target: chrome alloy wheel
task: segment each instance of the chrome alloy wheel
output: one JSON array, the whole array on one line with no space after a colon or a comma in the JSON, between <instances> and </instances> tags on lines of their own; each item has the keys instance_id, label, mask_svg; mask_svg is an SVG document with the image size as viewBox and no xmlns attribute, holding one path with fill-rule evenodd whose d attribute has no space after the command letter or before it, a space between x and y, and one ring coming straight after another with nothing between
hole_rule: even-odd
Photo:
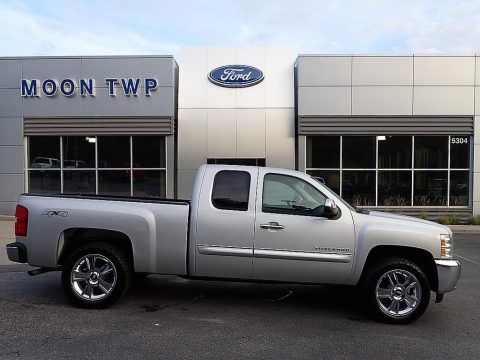
<instances>
[{"instance_id":1,"label":"chrome alloy wheel","mask_svg":"<svg viewBox=\"0 0 480 360\"><path fill-rule=\"evenodd\" d=\"M89 255L82 256L73 266L70 276L70 283L75 295L83 300L92 301L96 301L101 300L110 294L113 290L117 281L117 271L111 260L104 256L99 254L87 254Z\"/></svg>"},{"instance_id":2,"label":"chrome alloy wheel","mask_svg":"<svg viewBox=\"0 0 480 360\"><path fill-rule=\"evenodd\" d=\"M380 310L388 316L396 318L406 316L412 313L419 306L422 296L421 285L415 276L408 271L401 269L395 269L387 272L381 276L376 285L375 294L378 306L379 306Z\"/></svg>"}]
</instances>

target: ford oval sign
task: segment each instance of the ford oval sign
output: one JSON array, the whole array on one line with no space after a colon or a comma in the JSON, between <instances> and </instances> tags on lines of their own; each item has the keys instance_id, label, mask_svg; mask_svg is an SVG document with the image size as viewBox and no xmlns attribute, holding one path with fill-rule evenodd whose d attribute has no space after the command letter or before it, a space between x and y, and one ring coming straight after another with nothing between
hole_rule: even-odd
<instances>
[{"instance_id":1,"label":"ford oval sign","mask_svg":"<svg viewBox=\"0 0 480 360\"><path fill-rule=\"evenodd\" d=\"M254 67L246 65L227 65L216 68L209 73L208 78L211 82L219 86L236 88L241 87L245 87L252 86L261 82L264 78L263 72L260 70Z\"/></svg>"}]
</instances>

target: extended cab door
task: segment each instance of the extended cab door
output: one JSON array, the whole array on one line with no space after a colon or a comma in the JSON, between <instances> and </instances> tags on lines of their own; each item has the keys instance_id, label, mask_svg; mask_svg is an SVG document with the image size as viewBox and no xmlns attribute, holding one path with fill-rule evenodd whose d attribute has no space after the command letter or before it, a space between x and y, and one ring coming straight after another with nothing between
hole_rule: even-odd
<instances>
[{"instance_id":1,"label":"extended cab door","mask_svg":"<svg viewBox=\"0 0 480 360\"><path fill-rule=\"evenodd\" d=\"M196 221L196 226L194 230L195 248L194 252L195 260L195 276L250 279L252 270L255 210L255 203L258 168L252 167L244 167L212 166L208 165L206 169L198 202L198 209L191 209L197 213L192 215L192 221Z\"/></svg>"},{"instance_id":2,"label":"extended cab door","mask_svg":"<svg viewBox=\"0 0 480 360\"><path fill-rule=\"evenodd\" d=\"M271 173L268 169L259 169L253 269L253 279L319 283L346 283L352 267L354 244L354 231L353 220L349 209L343 204L336 202L341 214L334 219L323 216L323 207L328 194L327 188L322 193L315 180L297 173L279 170Z\"/></svg>"}]
</instances>

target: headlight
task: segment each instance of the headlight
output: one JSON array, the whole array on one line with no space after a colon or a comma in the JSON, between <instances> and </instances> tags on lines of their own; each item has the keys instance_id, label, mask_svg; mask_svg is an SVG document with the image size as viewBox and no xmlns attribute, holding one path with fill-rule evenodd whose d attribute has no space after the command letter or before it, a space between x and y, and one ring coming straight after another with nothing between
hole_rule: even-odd
<instances>
[{"instance_id":1,"label":"headlight","mask_svg":"<svg viewBox=\"0 0 480 360\"><path fill-rule=\"evenodd\" d=\"M453 236L449 234L441 234L440 236L441 246L440 257L443 259L452 259L453 255Z\"/></svg>"}]
</instances>

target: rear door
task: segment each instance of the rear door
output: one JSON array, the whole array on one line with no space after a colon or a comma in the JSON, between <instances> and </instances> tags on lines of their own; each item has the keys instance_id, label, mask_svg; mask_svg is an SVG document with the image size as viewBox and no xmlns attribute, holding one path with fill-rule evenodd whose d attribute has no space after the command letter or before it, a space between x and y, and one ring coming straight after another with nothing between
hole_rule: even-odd
<instances>
[{"instance_id":1,"label":"rear door","mask_svg":"<svg viewBox=\"0 0 480 360\"><path fill-rule=\"evenodd\" d=\"M196 229L195 270L196 276L218 277L225 278L242 278L247 279L251 278L254 234L255 208L255 203L258 168L250 167L209 166L206 170L198 204Z\"/></svg>"}]
</instances>

